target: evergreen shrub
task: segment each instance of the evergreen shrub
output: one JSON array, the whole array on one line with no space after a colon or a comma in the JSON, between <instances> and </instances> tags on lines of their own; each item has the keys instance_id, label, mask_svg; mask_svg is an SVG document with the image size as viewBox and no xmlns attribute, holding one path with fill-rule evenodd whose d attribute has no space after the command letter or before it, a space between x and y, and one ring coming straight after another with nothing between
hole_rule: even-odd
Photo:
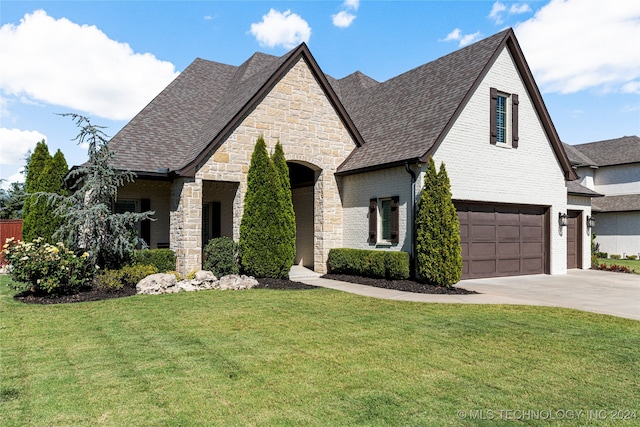
<instances>
[{"instance_id":1,"label":"evergreen shrub","mask_svg":"<svg viewBox=\"0 0 640 427\"><path fill-rule=\"evenodd\" d=\"M172 249L144 249L140 250L136 250L133 257L133 264L140 264L153 265L157 268L158 272L167 272L176 270L176 256Z\"/></svg>"},{"instance_id":2,"label":"evergreen shrub","mask_svg":"<svg viewBox=\"0 0 640 427\"><path fill-rule=\"evenodd\" d=\"M212 272L215 276L219 278L226 275L235 274L239 274L238 251L238 244L232 239L228 237L212 238L205 247L204 256L203 269Z\"/></svg>"},{"instance_id":3,"label":"evergreen shrub","mask_svg":"<svg viewBox=\"0 0 640 427\"><path fill-rule=\"evenodd\" d=\"M366 277L393 279L407 279L409 276L409 254L405 252L366 250L346 248L335 248L330 250L328 257L328 265L330 273L337 274L341 274L354 275Z\"/></svg>"}]
</instances>

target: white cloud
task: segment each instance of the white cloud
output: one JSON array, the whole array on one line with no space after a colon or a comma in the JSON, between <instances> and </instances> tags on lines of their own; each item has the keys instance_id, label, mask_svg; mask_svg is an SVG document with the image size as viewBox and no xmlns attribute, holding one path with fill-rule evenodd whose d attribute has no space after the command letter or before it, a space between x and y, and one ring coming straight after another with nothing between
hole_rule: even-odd
<instances>
[{"instance_id":1,"label":"white cloud","mask_svg":"<svg viewBox=\"0 0 640 427\"><path fill-rule=\"evenodd\" d=\"M640 50L637 45L640 34L640 2L600 0L554 0L537 11L533 18L519 24L514 28L521 46L538 84L543 92L571 93L588 89L592 89L601 92L628 92L640 94Z\"/></svg>"},{"instance_id":2,"label":"white cloud","mask_svg":"<svg viewBox=\"0 0 640 427\"><path fill-rule=\"evenodd\" d=\"M532 10L528 4L524 3L515 3L517 4L512 4L509 10L509 14L521 14L531 12Z\"/></svg>"},{"instance_id":3,"label":"white cloud","mask_svg":"<svg viewBox=\"0 0 640 427\"><path fill-rule=\"evenodd\" d=\"M493 20L496 24L500 24L504 22L503 18L502 17L502 12L506 11L506 7L503 3L499 2L495 2L492 7L492 9L488 17Z\"/></svg>"},{"instance_id":4,"label":"white cloud","mask_svg":"<svg viewBox=\"0 0 640 427\"><path fill-rule=\"evenodd\" d=\"M496 25L500 25L504 23L505 18L503 14L506 12L507 15L514 15L526 13L533 11L527 3L516 3L512 4L509 8L503 3L496 1L493 5L490 13L488 16L489 19L493 20Z\"/></svg>"},{"instance_id":5,"label":"white cloud","mask_svg":"<svg viewBox=\"0 0 640 427\"><path fill-rule=\"evenodd\" d=\"M24 159L28 151L34 149L37 143L47 137L37 131L27 131L16 129L0 128L0 164L15 166L20 165L24 163Z\"/></svg>"},{"instance_id":6,"label":"white cloud","mask_svg":"<svg viewBox=\"0 0 640 427\"><path fill-rule=\"evenodd\" d=\"M53 19L43 9L30 14L26 14L19 25L6 24L0 28L0 57L3 64L3 74L0 88L8 95L25 96L32 101L38 101L88 113L92 115L115 120L127 120L139 111L172 80L178 75L171 63L158 60L150 53L140 54L134 52L128 44L112 40L95 26L79 25L65 18Z\"/></svg>"},{"instance_id":7,"label":"white cloud","mask_svg":"<svg viewBox=\"0 0 640 427\"><path fill-rule=\"evenodd\" d=\"M345 28L349 27L356 17L356 16L346 11L342 11L337 14L332 15L332 21L334 25L341 28Z\"/></svg>"},{"instance_id":8,"label":"white cloud","mask_svg":"<svg viewBox=\"0 0 640 427\"><path fill-rule=\"evenodd\" d=\"M281 46L289 49L294 47L303 42L308 42L311 34L311 29L307 22L298 15L288 10L282 13L271 8L260 23L252 23L250 31L256 38L261 45L270 47Z\"/></svg>"},{"instance_id":9,"label":"white cloud","mask_svg":"<svg viewBox=\"0 0 640 427\"><path fill-rule=\"evenodd\" d=\"M444 39L440 39L439 41L459 41L459 47L463 47L468 45L474 42L480 38L481 34L479 31L471 34L463 34L459 28L456 28L447 35Z\"/></svg>"},{"instance_id":10,"label":"white cloud","mask_svg":"<svg viewBox=\"0 0 640 427\"><path fill-rule=\"evenodd\" d=\"M345 0L343 4L344 7L347 8L357 11L358 10L360 1L358 0Z\"/></svg>"}]
</instances>

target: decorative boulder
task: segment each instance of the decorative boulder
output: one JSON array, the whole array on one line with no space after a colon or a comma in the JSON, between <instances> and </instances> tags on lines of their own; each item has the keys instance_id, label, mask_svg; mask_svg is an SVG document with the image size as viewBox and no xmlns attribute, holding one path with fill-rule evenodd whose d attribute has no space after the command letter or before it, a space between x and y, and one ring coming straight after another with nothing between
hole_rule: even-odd
<instances>
[{"instance_id":1,"label":"decorative boulder","mask_svg":"<svg viewBox=\"0 0 640 427\"><path fill-rule=\"evenodd\" d=\"M136 286L137 294L160 294L170 292L172 292L171 288L175 287L176 283L176 278L173 274L157 273L146 277L139 282Z\"/></svg>"},{"instance_id":2,"label":"decorative boulder","mask_svg":"<svg viewBox=\"0 0 640 427\"><path fill-rule=\"evenodd\" d=\"M195 273L195 280L202 281L216 281L218 280L214 274L211 271L201 270Z\"/></svg>"}]
</instances>

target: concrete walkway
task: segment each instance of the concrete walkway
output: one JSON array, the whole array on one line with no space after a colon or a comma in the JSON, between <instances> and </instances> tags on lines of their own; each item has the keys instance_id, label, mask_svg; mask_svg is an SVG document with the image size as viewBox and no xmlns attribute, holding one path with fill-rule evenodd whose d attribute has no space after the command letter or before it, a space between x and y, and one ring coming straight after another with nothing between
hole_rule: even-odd
<instances>
[{"instance_id":1,"label":"concrete walkway","mask_svg":"<svg viewBox=\"0 0 640 427\"><path fill-rule=\"evenodd\" d=\"M488 304L507 304L563 307L626 318L640 320L640 275L616 273L593 270L571 270L565 275L539 275L466 280L459 282L456 286L480 293L471 295L438 295L404 292L320 278L318 273L294 265L289 279L303 283L371 297L393 300L439 303Z\"/></svg>"}]
</instances>

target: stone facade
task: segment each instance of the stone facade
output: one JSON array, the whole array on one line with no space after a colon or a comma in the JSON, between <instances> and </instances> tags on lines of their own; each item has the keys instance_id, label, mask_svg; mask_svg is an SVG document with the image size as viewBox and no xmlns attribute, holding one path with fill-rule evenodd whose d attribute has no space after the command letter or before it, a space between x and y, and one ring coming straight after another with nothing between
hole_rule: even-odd
<instances>
[{"instance_id":1,"label":"stone facade","mask_svg":"<svg viewBox=\"0 0 640 427\"><path fill-rule=\"evenodd\" d=\"M171 188L171 248L175 250L178 260L178 271L182 273L201 268L201 252L203 185L206 190L212 180L235 184L238 188L232 203L233 214L231 232L233 239L238 240L243 209L247 174L255 143L262 134L271 151L278 140L283 146L287 161L301 164L315 171L317 177L313 190L313 265L315 271L325 273L329 249L342 246L343 216L339 182L333 173L356 146L350 135L304 59L300 59L244 119L196 172L195 178L182 178L175 181Z\"/></svg>"}]
</instances>

